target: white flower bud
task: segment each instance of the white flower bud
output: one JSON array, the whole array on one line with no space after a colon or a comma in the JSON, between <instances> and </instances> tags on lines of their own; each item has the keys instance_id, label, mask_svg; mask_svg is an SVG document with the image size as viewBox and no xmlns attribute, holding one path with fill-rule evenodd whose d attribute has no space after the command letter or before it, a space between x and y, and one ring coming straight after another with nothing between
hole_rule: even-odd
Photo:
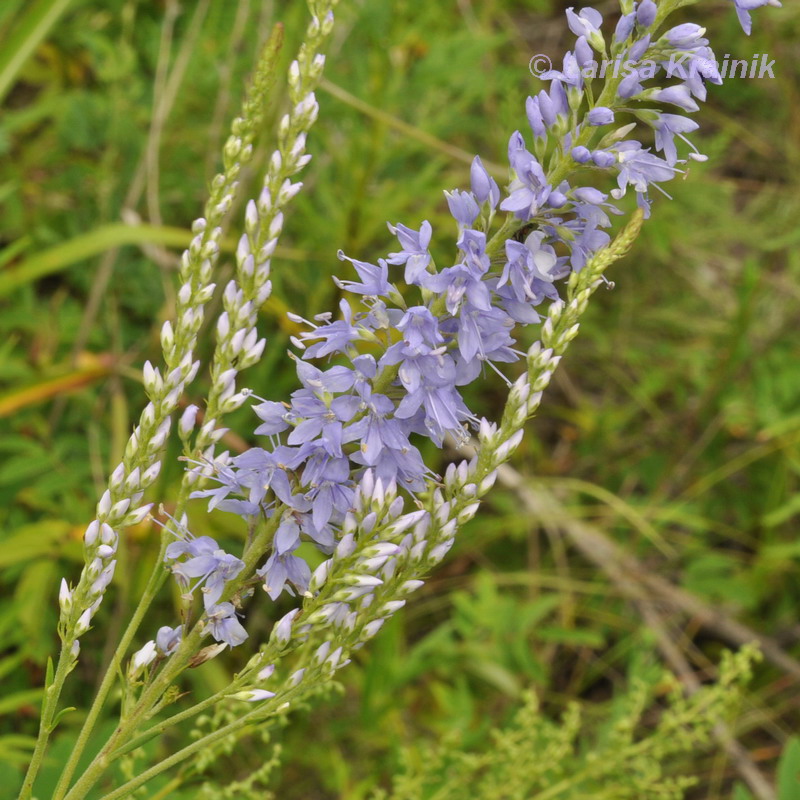
<instances>
[{"instance_id":1,"label":"white flower bud","mask_svg":"<svg viewBox=\"0 0 800 800\"><path fill-rule=\"evenodd\" d=\"M146 360L143 366L143 381L146 392L151 395L155 393L158 386L158 373L149 360Z\"/></svg>"},{"instance_id":2,"label":"white flower bud","mask_svg":"<svg viewBox=\"0 0 800 800\"><path fill-rule=\"evenodd\" d=\"M140 524L147 516L153 504L149 503L129 512L124 519L122 525L127 526Z\"/></svg>"},{"instance_id":3,"label":"white flower bud","mask_svg":"<svg viewBox=\"0 0 800 800\"><path fill-rule=\"evenodd\" d=\"M384 613L388 615L392 615L398 611L407 604L405 600L398 600L396 601L389 601L384 604L381 608L381 613Z\"/></svg>"},{"instance_id":4,"label":"white flower bud","mask_svg":"<svg viewBox=\"0 0 800 800\"><path fill-rule=\"evenodd\" d=\"M81 615L75 625L75 636L81 636L89 630L92 614L91 609L86 609Z\"/></svg>"},{"instance_id":5,"label":"white flower bud","mask_svg":"<svg viewBox=\"0 0 800 800\"><path fill-rule=\"evenodd\" d=\"M292 622L301 609L297 608L292 610L285 615L274 625L270 639L275 641L277 644L282 645L288 642L291 636Z\"/></svg>"},{"instance_id":6,"label":"white flower bud","mask_svg":"<svg viewBox=\"0 0 800 800\"><path fill-rule=\"evenodd\" d=\"M109 480L110 487L115 490L119 489L125 476L125 468L124 463L120 462L111 474Z\"/></svg>"},{"instance_id":7,"label":"white flower bud","mask_svg":"<svg viewBox=\"0 0 800 800\"><path fill-rule=\"evenodd\" d=\"M72 606L73 594L64 578L62 578L60 586L59 597L59 604L62 612L66 614L69 612Z\"/></svg>"},{"instance_id":8,"label":"white flower bud","mask_svg":"<svg viewBox=\"0 0 800 800\"><path fill-rule=\"evenodd\" d=\"M481 496L487 493L493 486L497 478L497 470L493 470L482 479L479 485L478 494Z\"/></svg>"},{"instance_id":9,"label":"white flower bud","mask_svg":"<svg viewBox=\"0 0 800 800\"><path fill-rule=\"evenodd\" d=\"M381 628L384 624L386 620L381 618L382 619L376 619L366 624L362 632L362 638L367 639L372 638Z\"/></svg>"},{"instance_id":10,"label":"white flower bud","mask_svg":"<svg viewBox=\"0 0 800 800\"><path fill-rule=\"evenodd\" d=\"M195 426L197 415L199 409L197 405L192 404L187 407L181 416L179 423L179 434L181 439L185 440L193 430Z\"/></svg>"},{"instance_id":11,"label":"white flower bud","mask_svg":"<svg viewBox=\"0 0 800 800\"><path fill-rule=\"evenodd\" d=\"M318 647L314 654L312 661L318 663L322 663L327 658L331 648L331 642L328 640Z\"/></svg>"},{"instance_id":12,"label":"white flower bud","mask_svg":"<svg viewBox=\"0 0 800 800\"><path fill-rule=\"evenodd\" d=\"M135 680L144 669L147 666L154 661L157 655L157 650L155 640L150 640L138 651L132 657L128 671L128 676L129 680Z\"/></svg>"},{"instance_id":13,"label":"white flower bud","mask_svg":"<svg viewBox=\"0 0 800 800\"><path fill-rule=\"evenodd\" d=\"M98 517L103 517L107 516L112 504L110 491L106 490L103 494L97 506L97 511Z\"/></svg>"},{"instance_id":14,"label":"white flower bud","mask_svg":"<svg viewBox=\"0 0 800 800\"><path fill-rule=\"evenodd\" d=\"M130 493L138 489L140 484L140 471L139 467L135 467L131 472L126 479L124 485L125 491Z\"/></svg>"},{"instance_id":15,"label":"white flower bud","mask_svg":"<svg viewBox=\"0 0 800 800\"><path fill-rule=\"evenodd\" d=\"M284 221L284 216L282 212L278 212L275 216L270 224L268 235L270 239L277 238L281 233Z\"/></svg>"},{"instance_id":16,"label":"white flower bud","mask_svg":"<svg viewBox=\"0 0 800 800\"><path fill-rule=\"evenodd\" d=\"M356 550L356 542L354 536L350 533L346 533L338 543L335 550L335 555L337 559L343 559L348 557Z\"/></svg>"},{"instance_id":17,"label":"white flower bud","mask_svg":"<svg viewBox=\"0 0 800 800\"><path fill-rule=\"evenodd\" d=\"M271 677L275 670L275 665L271 664L261 669L257 674L257 679L260 681L266 681Z\"/></svg>"},{"instance_id":18,"label":"white flower bud","mask_svg":"<svg viewBox=\"0 0 800 800\"><path fill-rule=\"evenodd\" d=\"M252 689L250 690L245 690L229 695L229 697L249 702L258 702L275 697L275 693L262 689Z\"/></svg>"},{"instance_id":19,"label":"white flower bud","mask_svg":"<svg viewBox=\"0 0 800 800\"><path fill-rule=\"evenodd\" d=\"M327 559L319 564L317 568L314 571L309 582L309 591L314 592L318 592L326 582L332 562L332 559Z\"/></svg>"},{"instance_id":20,"label":"white flower bud","mask_svg":"<svg viewBox=\"0 0 800 800\"><path fill-rule=\"evenodd\" d=\"M342 656L343 648L340 646L328 657L325 663L330 666L331 669L335 670Z\"/></svg>"},{"instance_id":21,"label":"white flower bud","mask_svg":"<svg viewBox=\"0 0 800 800\"><path fill-rule=\"evenodd\" d=\"M131 498L124 498L116 503L110 510L108 516L109 518L116 519L123 516L126 512L131 503Z\"/></svg>"},{"instance_id":22,"label":"white flower bud","mask_svg":"<svg viewBox=\"0 0 800 800\"><path fill-rule=\"evenodd\" d=\"M84 542L87 547L92 547L96 542L98 538L100 530L100 522L95 518L87 527L84 533Z\"/></svg>"},{"instance_id":23,"label":"white flower bud","mask_svg":"<svg viewBox=\"0 0 800 800\"><path fill-rule=\"evenodd\" d=\"M168 320L163 323L160 336L162 347L165 353L170 353L174 347L175 341L174 334L171 322Z\"/></svg>"}]
</instances>

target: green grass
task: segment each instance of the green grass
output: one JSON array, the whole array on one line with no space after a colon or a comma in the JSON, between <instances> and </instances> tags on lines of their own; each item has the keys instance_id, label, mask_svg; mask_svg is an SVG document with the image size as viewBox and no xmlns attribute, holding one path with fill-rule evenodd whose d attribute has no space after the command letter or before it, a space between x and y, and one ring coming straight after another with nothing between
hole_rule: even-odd
<instances>
[{"instance_id":1,"label":"green grass","mask_svg":"<svg viewBox=\"0 0 800 800\"><path fill-rule=\"evenodd\" d=\"M712 676L735 623L772 638L779 653L800 659L798 536L800 465L800 344L796 330L800 292L800 10L792 4L758 13L752 39L743 37L728 2L703 2L685 16L706 23L718 53L769 53L777 62L776 81L735 81L711 90L698 143L711 159L671 186L672 202L661 197L632 254L615 268L613 290L600 292L513 466L552 506L525 507L517 493L499 486L421 596L343 674L339 693L272 734L285 753L276 777L282 798L363 798L397 768L403 746L464 731L472 745L519 707L525 689L534 688L554 718L574 699L589 704L585 724L597 726L637 665L665 662L665 639L703 682ZM201 207L224 126L236 103L259 41L275 16L285 21L291 53L305 12L304 3L210 3L186 3L170 37L163 2L75 0L14 72L0 120L0 674L0 778L14 785L30 751L46 658L54 651L57 581L81 567L80 534L143 401L136 367L158 352L158 326L173 306L172 277L183 234ZM523 100L539 87L526 68L533 53L559 54L570 42L560 3L548 0L441 3L367 1L342 5L311 149L315 155L274 265L275 294L262 312L268 355L246 378L257 395L284 398L293 388L291 373L281 368L292 327L282 314L287 307L307 316L336 306L336 249L369 261L393 248L385 222L431 220L443 249L452 233L442 190L466 185L471 154L502 165L509 131L524 125ZM798 674L768 658L757 667L735 733L769 781L788 736L799 728ZM115 632L145 578L144 564L156 549L155 532L144 524L131 532L100 624ZM739 772L719 747L683 767L701 779L695 797L730 798ZM85 638L87 657L73 678L67 703L84 707L109 650L97 630ZM615 567L574 538L581 525L637 562L636 582L653 602L637 600ZM25 47L27 20L19 2L0 12L0 39ZM653 575L719 613L710 620L654 592ZM224 770L239 772L264 759L270 748L256 741L242 744ZM225 515L206 518L198 506L192 519L198 531L236 537ZM220 659L193 674L200 692L218 686L230 663ZM472 407L491 415L502 396L485 386L468 398ZM81 720L68 715L56 738L53 769ZM168 499L183 467L173 457L157 489ZM175 91L162 127L153 126L153 105ZM172 39L167 78L159 67L159 43ZM247 438L253 419L241 410L231 426ZM170 598L165 597L152 628L171 620ZM0 80L11 74L7 57L0 62ZM256 163L270 150L268 132Z\"/></svg>"}]
</instances>

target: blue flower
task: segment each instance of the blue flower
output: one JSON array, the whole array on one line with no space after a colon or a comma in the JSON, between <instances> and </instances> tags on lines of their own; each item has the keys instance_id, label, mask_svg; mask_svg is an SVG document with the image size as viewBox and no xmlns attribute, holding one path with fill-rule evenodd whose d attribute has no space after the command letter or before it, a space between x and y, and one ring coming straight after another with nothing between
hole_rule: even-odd
<instances>
[{"instance_id":1,"label":"blue flower","mask_svg":"<svg viewBox=\"0 0 800 800\"><path fill-rule=\"evenodd\" d=\"M451 215L458 223L460 229L471 226L478 217L480 210L475 198L471 193L455 190L454 191L445 193L448 205Z\"/></svg>"},{"instance_id":2,"label":"blue flower","mask_svg":"<svg viewBox=\"0 0 800 800\"><path fill-rule=\"evenodd\" d=\"M576 36L585 36L595 49L602 51L604 48L604 42L600 29L603 19L602 15L595 9L588 7L580 10L577 16L574 12L572 6L566 10L566 12L569 28Z\"/></svg>"},{"instance_id":3,"label":"blue flower","mask_svg":"<svg viewBox=\"0 0 800 800\"><path fill-rule=\"evenodd\" d=\"M652 25L656 18L658 10L654 0L643 0L639 4L636 11L636 21L638 25L644 28L648 28Z\"/></svg>"},{"instance_id":4,"label":"blue flower","mask_svg":"<svg viewBox=\"0 0 800 800\"><path fill-rule=\"evenodd\" d=\"M752 21L749 12L757 8L769 5L775 7L781 7L781 3L777 0L733 0L736 8L737 15L744 31L747 35L751 35Z\"/></svg>"},{"instance_id":5,"label":"blue flower","mask_svg":"<svg viewBox=\"0 0 800 800\"><path fill-rule=\"evenodd\" d=\"M305 355L310 358L317 358L337 353L345 352L350 345L361 338L361 332L357 326L353 324L353 314L349 303L343 299L340 303L340 309L342 313L342 319L319 326L314 326L311 331L303 332L299 338L301 342L323 340L306 348Z\"/></svg>"},{"instance_id":6,"label":"blue flower","mask_svg":"<svg viewBox=\"0 0 800 800\"><path fill-rule=\"evenodd\" d=\"M226 644L232 647L240 645L248 638L248 634L239 621L233 603L224 602L206 608L206 626L215 640Z\"/></svg>"},{"instance_id":7,"label":"blue flower","mask_svg":"<svg viewBox=\"0 0 800 800\"><path fill-rule=\"evenodd\" d=\"M220 549L216 541L210 537L202 536L181 539L168 545L165 554L165 560L175 561L171 569L181 585L188 586L192 578L198 580L189 592L202 585L204 605L207 609L217 603L222 594L225 584L237 576L244 567L244 562ZM191 556L187 561L176 561L183 555Z\"/></svg>"},{"instance_id":8,"label":"blue flower","mask_svg":"<svg viewBox=\"0 0 800 800\"><path fill-rule=\"evenodd\" d=\"M351 281L344 281L334 277L335 284L343 289L352 293L373 296L388 296L393 287L388 281L388 263L383 259L378 259L378 266L368 263L349 258L340 249L337 255L340 260L346 260L351 262L363 283L358 283Z\"/></svg>"},{"instance_id":9,"label":"blue flower","mask_svg":"<svg viewBox=\"0 0 800 800\"><path fill-rule=\"evenodd\" d=\"M273 542L273 552L265 563L256 573L264 582L264 588L272 600L276 600L286 587L287 582L291 584L301 593L307 590L311 574L308 564L301 558L293 554L300 542L300 529L296 522L289 518L285 518L277 530Z\"/></svg>"},{"instance_id":10,"label":"blue flower","mask_svg":"<svg viewBox=\"0 0 800 800\"><path fill-rule=\"evenodd\" d=\"M699 156L701 161L704 157L697 153L695 146L683 135L698 129L699 125L693 120L679 115L669 114L658 114L657 119L650 123L655 130L655 144L657 150L663 152L668 164L673 165L677 163L677 149L674 139L677 136L688 144L696 154L695 159Z\"/></svg>"},{"instance_id":11,"label":"blue flower","mask_svg":"<svg viewBox=\"0 0 800 800\"><path fill-rule=\"evenodd\" d=\"M183 627L180 625L175 627L163 626L158 630L156 637L156 645L159 651L164 655L171 655L178 647L182 639Z\"/></svg>"},{"instance_id":12,"label":"blue flower","mask_svg":"<svg viewBox=\"0 0 800 800\"><path fill-rule=\"evenodd\" d=\"M401 224L395 226L389 225L390 231L397 236L401 246L401 251L389 254L387 260L390 265L405 265L404 279L407 285L418 284L422 276L426 271L431 259L428 249L432 234L432 229L430 224L427 220L422 223L419 233Z\"/></svg>"},{"instance_id":13,"label":"blue flower","mask_svg":"<svg viewBox=\"0 0 800 800\"><path fill-rule=\"evenodd\" d=\"M618 188L611 193L615 199L620 199L625 193L628 186L632 186L637 194L637 200L647 215L649 215L650 204L647 195L649 186L671 180L679 170L660 157L654 155L642 147L641 143L632 140L618 143L612 148L617 152Z\"/></svg>"},{"instance_id":14,"label":"blue flower","mask_svg":"<svg viewBox=\"0 0 800 800\"><path fill-rule=\"evenodd\" d=\"M498 288L507 284L511 286L516 300L537 305L547 296L552 296L551 288L554 278L552 271L557 264L557 256L552 247L542 244L545 237L544 232L536 231L527 236L525 243L510 240L506 241L506 261L500 278L497 284Z\"/></svg>"},{"instance_id":15,"label":"blue flower","mask_svg":"<svg viewBox=\"0 0 800 800\"><path fill-rule=\"evenodd\" d=\"M479 156L475 156L471 165L470 174L472 191L480 204L488 202L492 211L499 201L500 193L498 185L485 168Z\"/></svg>"},{"instance_id":16,"label":"blue flower","mask_svg":"<svg viewBox=\"0 0 800 800\"><path fill-rule=\"evenodd\" d=\"M615 118L614 112L610 108L598 106L589 111L587 118L588 123L593 126L601 126L613 123Z\"/></svg>"},{"instance_id":17,"label":"blue flower","mask_svg":"<svg viewBox=\"0 0 800 800\"><path fill-rule=\"evenodd\" d=\"M526 149L519 133L515 132L511 139L509 147L509 156L511 165L515 172L515 177L510 186L510 195L500 203L501 210L512 212L521 220L526 221L535 216L547 199L552 189L538 160L530 153Z\"/></svg>"},{"instance_id":18,"label":"blue flower","mask_svg":"<svg viewBox=\"0 0 800 800\"><path fill-rule=\"evenodd\" d=\"M289 445L299 445L318 439L320 443L331 456L341 456L343 424L352 419L361 400L357 397L344 395L323 400L311 392L296 393L292 400L292 411L300 421L288 437L287 441Z\"/></svg>"}]
</instances>

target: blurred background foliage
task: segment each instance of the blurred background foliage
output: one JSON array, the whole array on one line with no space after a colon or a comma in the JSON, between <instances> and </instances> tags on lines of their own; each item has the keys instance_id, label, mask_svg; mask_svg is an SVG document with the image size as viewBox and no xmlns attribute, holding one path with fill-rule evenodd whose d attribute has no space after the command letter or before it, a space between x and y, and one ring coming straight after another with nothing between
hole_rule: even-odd
<instances>
[{"instance_id":1,"label":"blurred background foliage","mask_svg":"<svg viewBox=\"0 0 800 800\"><path fill-rule=\"evenodd\" d=\"M588 732L600 727L634 675L665 665L692 691L714 677L721 652L761 636L764 653L732 729L739 747L715 745L669 767L699 780L690 797L750 797L739 776L749 768L782 785L780 800L799 798L800 744L785 745L800 721L799 520L800 436L800 226L800 6L758 12L751 39L741 34L730 2L707 0L683 15L704 24L719 56L775 58L775 80L732 80L710 91L698 143L711 160L693 165L658 203L632 254L615 268L613 289L600 293L513 465L515 486L499 486L420 597L346 671L331 698L272 733L272 744L244 742L222 770L231 777L259 765L279 743L284 755L272 778L282 798L361 798L387 782L400 763L422 763L432 743L459 734L467 747L486 746L488 729L514 717L532 689L551 720L579 700ZM159 323L173 312L175 264L217 164L217 153L259 45L275 20L285 21L290 55L304 26L304 2L173 0L5 0L0 9L0 351L0 713L0 781L13 787L30 752L47 655L54 651L57 581L78 572L82 531L143 402L139 365L157 357ZM314 157L273 265L274 291L261 316L269 338L266 358L245 380L263 398L282 399L295 387L284 356L294 329L283 313L290 308L306 317L337 306L336 249L371 262L394 247L384 222L432 220L440 264L450 257L455 234L441 190L467 185L469 160L476 152L502 176L508 134L525 126L524 98L541 87L527 69L533 53L558 57L572 43L560 0L361 0L342 3L311 144ZM157 532L145 522L127 536L114 586L72 681L69 704L84 706L156 549ZM207 518L198 504L191 519L198 532L233 540L242 533L224 513ZM191 675L200 692L220 686L232 663L223 656ZM470 407L492 416L503 395L489 380L470 391ZM244 409L232 418L231 450L253 443L254 415ZM174 444L157 492L168 503L182 470ZM51 752L53 769L68 750L80 717L68 715ZM282 612L261 604L249 613L251 636ZM144 637L172 619L175 598L165 597ZM430 463L442 465L451 454L429 453ZM271 152L268 129L257 162ZM163 797L195 797L175 786ZM615 2L597 4L613 15Z\"/></svg>"}]
</instances>

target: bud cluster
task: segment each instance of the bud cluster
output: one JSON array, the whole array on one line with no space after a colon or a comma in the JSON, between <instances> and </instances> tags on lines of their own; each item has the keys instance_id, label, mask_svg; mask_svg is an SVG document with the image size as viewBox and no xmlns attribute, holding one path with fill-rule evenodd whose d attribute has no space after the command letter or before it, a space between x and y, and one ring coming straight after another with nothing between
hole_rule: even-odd
<instances>
[{"instance_id":1,"label":"bud cluster","mask_svg":"<svg viewBox=\"0 0 800 800\"><path fill-rule=\"evenodd\" d=\"M288 80L291 108L280 120L278 128L278 147L271 156L259 196L246 204L244 232L237 246L235 279L228 284L223 295L224 310L217 322L217 343L211 367L211 384L204 423L195 440L195 453L202 453L204 462L214 461L214 444L227 429L218 427L222 417L240 407L250 394L247 390L237 391L236 378L238 373L258 362L264 350L266 339L259 338L256 326L258 310L271 293L270 273L271 263L284 223L284 209L304 185L291 179L312 159L306 151L307 134L317 118L319 109L314 92L322 74L326 57L320 52L332 30L334 0L310 4L313 15L297 58L290 64ZM202 470L193 470L187 474L187 483L195 483Z\"/></svg>"}]
</instances>

